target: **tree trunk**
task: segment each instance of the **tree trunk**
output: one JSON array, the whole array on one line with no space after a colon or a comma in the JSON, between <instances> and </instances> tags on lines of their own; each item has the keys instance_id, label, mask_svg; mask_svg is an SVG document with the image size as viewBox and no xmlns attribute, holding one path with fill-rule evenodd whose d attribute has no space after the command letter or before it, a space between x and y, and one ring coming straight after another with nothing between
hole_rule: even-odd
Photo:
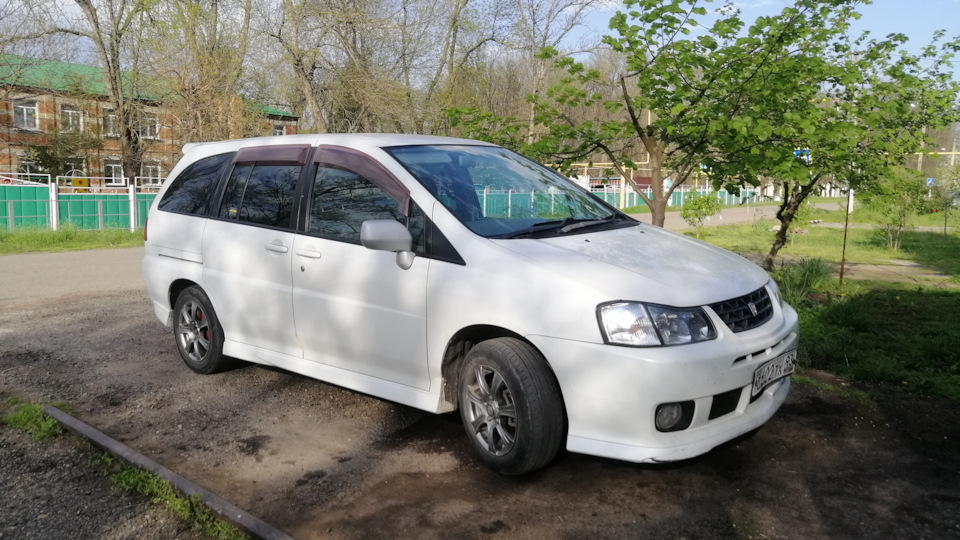
<instances>
[{"instance_id":1,"label":"tree trunk","mask_svg":"<svg viewBox=\"0 0 960 540\"><path fill-rule=\"evenodd\" d=\"M818 175L809 184L796 186L789 182L784 185L784 199L777 213L777 217L781 224L775 236L774 242L763 263L762 267L768 272L773 270L775 259L779 251L787 243L787 235L796 213L802 203L813 191L820 177Z\"/></svg>"}]
</instances>

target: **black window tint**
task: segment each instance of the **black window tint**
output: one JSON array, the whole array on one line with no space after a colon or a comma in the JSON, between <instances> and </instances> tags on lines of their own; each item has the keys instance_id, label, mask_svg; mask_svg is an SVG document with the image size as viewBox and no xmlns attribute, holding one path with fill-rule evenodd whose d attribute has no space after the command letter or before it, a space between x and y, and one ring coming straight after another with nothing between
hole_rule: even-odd
<instances>
[{"instance_id":1,"label":"black window tint","mask_svg":"<svg viewBox=\"0 0 960 540\"><path fill-rule=\"evenodd\" d=\"M360 228L363 221L378 219L392 219L403 222L403 218L397 202L381 189L362 176L350 171L320 166L317 171L313 191L308 232L321 236L358 243L360 238Z\"/></svg>"},{"instance_id":2,"label":"black window tint","mask_svg":"<svg viewBox=\"0 0 960 540\"><path fill-rule=\"evenodd\" d=\"M177 213L198 215L204 213L211 195L215 192L221 169L233 154L227 153L201 159L189 166L175 178L158 205L159 210Z\"/></svg>"},{"instance_id":3,"label":"black window tint","mask_svg":"<svg viewBox=\"0 0 960 540\"><path fill-rule=\"evenodd\" d=\"M235 167L228 181L218 216L244 222L276 227L289 227L295 191L301 168L299 165L254 164L242 164Z\"/></svg>"}]
</instances>

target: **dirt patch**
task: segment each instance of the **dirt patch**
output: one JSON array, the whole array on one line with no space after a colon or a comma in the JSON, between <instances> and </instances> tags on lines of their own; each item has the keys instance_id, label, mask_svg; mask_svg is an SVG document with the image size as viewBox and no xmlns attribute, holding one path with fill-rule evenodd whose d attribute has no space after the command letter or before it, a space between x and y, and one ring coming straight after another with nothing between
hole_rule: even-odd
<instances>
[{"instance_id":1,"label":"dirt patch","mask_svg":"<svg viewBox=\"0 0 960 540\"><path fill-rule=\"evenodd\" d=\"M960 538L960 411L955 403L922 399L891 388L858 386L821 372L804 372L821 386L796 383L780 412L759 432L695 460L667 465L639 465L564 453L548 469L520 478L501 477L478 465L456 415L432 415L277 370L250 365L212 376L197 376L181 364L171 334L156 323L150 305L139 291L120 291L0 311L0 389L33 402L67 401L79 418L298 538L526 538L579 537L616 538ZM55 467L67 457L42 455L46 446L29 446L17 459L0 456L0 482L5 490L0 531L15 538L95 538L110 535L97 529L70 529L69 520L39 519L40 514L69 516L90 503L90 523L119 532L128 519L141 524L123 494L87 495L98 480L81 474L68 487ZM169 539L187 535L158 525ZM43 506L29 502L40 499L26 488L45 492Z\"/></svg>"}]
</instances>

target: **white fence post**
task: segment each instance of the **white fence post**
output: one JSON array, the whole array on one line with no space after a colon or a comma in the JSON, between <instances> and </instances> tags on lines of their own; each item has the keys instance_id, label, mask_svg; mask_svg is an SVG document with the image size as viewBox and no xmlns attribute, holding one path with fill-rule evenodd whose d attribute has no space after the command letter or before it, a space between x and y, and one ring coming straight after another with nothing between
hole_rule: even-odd
<instances>
[{"instance_id":1,"label":"white fence post","mask_svg":"<svg viewBox=\"0 0 960 540\"><path fill-rule=\"evenodd\" d=\"M49 212L48 219L51 229L55 231L58 230L60 225L59 220L58 187L58 184L54 181L49 183Z\"/></svg>"},{"instance_id":2,"label":"white fence post","mask_svg":"<svg viewBox=\"0 0 960 540\"><path fill-rule=\"evenodd\" d=\"M130 226L129 228L130 232L135 232L137 223L137 212L136 187L133 182L128 186L129 206Z\"/></svg>"}]
</instances>

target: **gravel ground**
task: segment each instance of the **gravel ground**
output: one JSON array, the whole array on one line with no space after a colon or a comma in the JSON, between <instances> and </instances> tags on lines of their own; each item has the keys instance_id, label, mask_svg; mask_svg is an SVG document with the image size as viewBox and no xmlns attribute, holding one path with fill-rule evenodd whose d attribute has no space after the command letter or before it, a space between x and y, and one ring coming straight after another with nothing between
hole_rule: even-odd
<instances>
[{"instance_id":1,"label":"gravel ground","mask_svg":"<svg viewBox=\"0 0 960 540\"><path fill-rule=\"evenodd\" d=\"M66 401L82 420L298 538L788 538L960 538L960 408L954 403L923 400L886 388L869 388L869 399L850 392L854 387L823 373L805 373L830 386L796 385L781 411L755 437L720 448L699 459L670 465L642 466L565 453L548 469L522 478L502 478L476 464L456 415L435 416L277 370L251 365L213 376L196 376L180 362L171 335L155 319L139 283L136 249L95 255L117 278L106 291L47 292L42 283L85 272L70 254L49 258L26 279L14 282L5 271L31 256L0 256L0 394L37 402ZM5 490L0 530L9 538L191 538L170 514L111 487L90 462L90 452L72 436L38 444L7 428L1 428L0 484Z\"/></svg>"},{"instance_id":2,"label":"gravel ground","mask_svg":"<svg viewBox=\"0 0 960 540\"><path fill-rule=\"evenodd\" d=\"M61 538L119 540L138 540L197 539L203 536L187 528L185 524L165 508L151 504L141 496L124 491L112 485L104 472L104 467L96 463L101 454L81 439L68 435L49 440L36 441L22 431L3 425L0 429L0 477L3 487L2 511L0 515L0 537L19 540Z\"/></svg>"}]
</instances>

